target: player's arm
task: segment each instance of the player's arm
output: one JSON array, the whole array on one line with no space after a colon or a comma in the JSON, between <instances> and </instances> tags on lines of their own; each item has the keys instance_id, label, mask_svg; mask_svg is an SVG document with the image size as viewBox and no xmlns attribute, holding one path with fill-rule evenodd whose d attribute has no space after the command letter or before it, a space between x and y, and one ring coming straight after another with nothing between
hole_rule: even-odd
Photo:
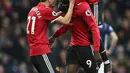
<instances>
[{"instance_id":1,"label":"player's arm","mask_svg":"<svg viewBox=\"0 0 130 73\"><path fill-rule=\"evenodd\" d=\"M68 10L64 17L62 16L60 16L52 21L53 23L55 21L61 23L65 25L70 23L73 11L74 4L75 0L68 0L70 1Z\"/></svg>"},{"instance_id":2,"label":"player's arm","mask_svg":"<svg viewBox=\"0 0 130 73\"><path fill-rule=\"evenodd\" d=\"M69 0L70 2L69 3L69 7L67 13L66 12L65 16L58 16L62 13L60 12L56 12L51 9L52 8L46 7L46 9L41 9L42 18L43 16L45 20L51 21L51 23L56 22L58 22L62 24L66 25L70 23L73 11L74 4L75 0Z\"/></svg>"},{"instance_id":3,"label":"player's arm","mask_svg":"<svg viewBox=\"0 0 130 73\"><path fill-rule=\"evenodd\" d=\"M78 13L82 13L79 15L81 15L86 24L89 28L89 29L92 33L93 47L94 53L94 57L96 61L101 62L101 58L99 54L100 42L100 33L98 27L98 26L94 17L90 8L89 4L88 3L82 4L81 8L82 7L83 7L82 10L79 11L83 11Z\"/></svg>"},{"instance_id":4,"label":"player's arm","mask_svg":"<svg viewBox=\"0 0 130 73\"><path fill-rule=\"evenodd\" d=\"M82 16L82 17L86 24L89 28L89 29L92 33L93 46L94 50L95 51L99 51L100 45L100 34L98 26L94 17L90 8L89 4L87 3L82 6L85 8L82 8L82 12L79 12L83 14L81 14ZM81 11L81 10L80 9L80 11Z\"/></svg>"},{"instance_id":5,"label":"player's arm","mask_svg":"<svg viewBox=\"0 0 130 73\"><path fill-rule=\"evenodd\" d=\"M107 54L111 54L117 43L118 39L118 38L117 34L116 34L111 26L109 26L108 31L110 32L108 32L110 36L111 40L110 43L110 47L106 52Z\"/></svg>"},{"instance_id":6,"label":"player's arm","mask_svg":"<svg viewBox=\"0 0 130 73\"><path fill-rule=\"evenodd\" d=\"M61 35L62 35L69 29L69 25L62 25L61 27L57 29L54 33L49 39L50 45L52 45L56 38L60 36Z\"/></svg>"}]
</instances>

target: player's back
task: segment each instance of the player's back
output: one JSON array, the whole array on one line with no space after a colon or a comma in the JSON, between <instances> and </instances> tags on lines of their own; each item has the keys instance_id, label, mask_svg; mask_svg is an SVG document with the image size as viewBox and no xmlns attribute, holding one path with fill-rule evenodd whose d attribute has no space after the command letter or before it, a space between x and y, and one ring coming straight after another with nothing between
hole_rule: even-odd
<instances>
[{"instance_id":1,"label":"player's back","mask_svg":"<svg viewBox=\"0 0 130 73\"><path fill-rule=\"evenodd\" d=\"M85 46L91 45L90 44L88 37L88 27L84 20L83 20L82 16L79 15L79 10L83 10L81 7L84 6L84 1L82 6L82 3L80 3L76 6L75 7L72 19L73 26L72 24L70 30L72 34L71 41L71 45ZM83 11L80 13L82 14Z\"/></svg>"},{"instance_id":2,"label":"player's back","mask_svg":"<svg viewBox=\"0 0 130 73\"><path fill-rule=\"evenodd\" d=\"M45 53L49 53L50 51L49 47L49 43L47 39L47 33L48 21L44 19L43 15L42 14L43 12L41 11L45 11L46 7L43 5L38 5L34 7L33 7L30 11L28 15L27 31L28 42L30 49L30 53L31 57L33 55L39 55Z\"/></svg>"},{"instance_id":3,"label":"player's back","mask_svg":"<svg viewBox=\"0 0 130 73\"><path fill-rule=\"evenodd\" d=\"M95 20L89 5L87 2L81 2L79 3L75 6L73 15L72 20L72 24L73 22L72 28L70 29L72 34L71 45L76 45L74 44L82 46L87 46L91 44L89 40L89 36L88 31L91 30L94 34L95 37L93 38L97 41L95 42L99 41L95 39L100 38L99 31L96 24L96 20ZM98 46L97 43L96 46Z\"/></svg>"}]
</instances>

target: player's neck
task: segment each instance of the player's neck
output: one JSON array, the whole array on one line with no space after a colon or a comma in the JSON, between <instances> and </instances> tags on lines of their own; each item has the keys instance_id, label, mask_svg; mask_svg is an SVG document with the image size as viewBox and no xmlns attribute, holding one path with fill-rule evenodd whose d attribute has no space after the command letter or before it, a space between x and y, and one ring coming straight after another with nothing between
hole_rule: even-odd
<instances>
[{"instance_id":1,"label":"player's neck","mask_svg":"<svg viewBox=\"0 0 130 73\"><path fill-rule=\"evenodd\" d=\"M39 2L42 4L48 7L50 6L49 2L47 1L43 2Z\"/></svg>"}]
</instances>

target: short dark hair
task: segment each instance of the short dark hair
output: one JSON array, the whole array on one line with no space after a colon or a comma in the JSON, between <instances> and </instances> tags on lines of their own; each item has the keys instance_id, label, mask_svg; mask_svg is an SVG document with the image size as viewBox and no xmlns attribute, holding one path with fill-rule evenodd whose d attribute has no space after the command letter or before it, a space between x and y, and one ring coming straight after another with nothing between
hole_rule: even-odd
<instances>
[{"instance_id":1,"label":"short dark hair","mask_svg":"<svg viewBox=\"0 0 130 73\"><path fill-rule=\"evenodd\" d=\"M39 0L39 2L45 2L47 0Z\"/></svg>"}]
</instances>

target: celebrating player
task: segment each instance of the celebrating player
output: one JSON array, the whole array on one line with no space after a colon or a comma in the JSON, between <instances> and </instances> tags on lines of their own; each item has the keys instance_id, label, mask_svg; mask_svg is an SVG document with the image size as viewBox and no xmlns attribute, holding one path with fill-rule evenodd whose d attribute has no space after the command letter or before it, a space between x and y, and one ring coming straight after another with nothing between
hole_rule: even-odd
<instances>
[{"instance_id":1,"label":"celebrating player","mask_svg":"<svg viewBox=\"0 0 130 73\"><path fill-rule=\"evenodd\" d=\"M68 30L70 30L71 34L72 34L71 39L70 46L67 51L67 56L66 60L67 68L67 73L77 73L78 70L80 66L83 67L86 73L97 73L98 69L97 68L96 61L99 61L100 59L99 53L100 43L100 36L98 26L94 17L92 13L89 5L86 1L87 0L76 0L75 3L74 11L70 25L65 26L61 26L54 34L54 35L50 37L50 43L52 43L55 39L56 38L63 34L64 33ZM92 50L90 46L91 44L90 40L89 42L89 36L88 31L89 29L92 33L93 43L93 50ZM65 12L67 8L65 8L61 11ZM92 52L93 52L94 50L94 57ZM58 7L61 7L62 7L62 3L61 6ZM66 2L65 2L63 3L68 3ZM59 8L61 9L63 8ZM64 4L63 5L64 7Z\"/></svg>"},{"instance_id":2,"label":"celebrating player","mask_svg":"<svg viewBox=\"0 0 130 73\"><path fill-rule=\"evenodd\" d=\"M49 22L51 22L52 20L56 20L54 21L59 22L63 24L69 24L73 12L73 8L75 0L69 0L70 4L69 2L69 8L65 16L64 17L60 16L59 17L59 13L57 13L54 11L53 11L51 7L55 6L56 0L40 0L39 4L36 6L32 8L28 14L27 26L26 31L27 29L28 44L29 42L30 52L31 60L33 64L39 73L57 73L57 72L54 67L50 58L51 52L49 42L47 38L47 29Z\"/></svg>"}]
</instances>

